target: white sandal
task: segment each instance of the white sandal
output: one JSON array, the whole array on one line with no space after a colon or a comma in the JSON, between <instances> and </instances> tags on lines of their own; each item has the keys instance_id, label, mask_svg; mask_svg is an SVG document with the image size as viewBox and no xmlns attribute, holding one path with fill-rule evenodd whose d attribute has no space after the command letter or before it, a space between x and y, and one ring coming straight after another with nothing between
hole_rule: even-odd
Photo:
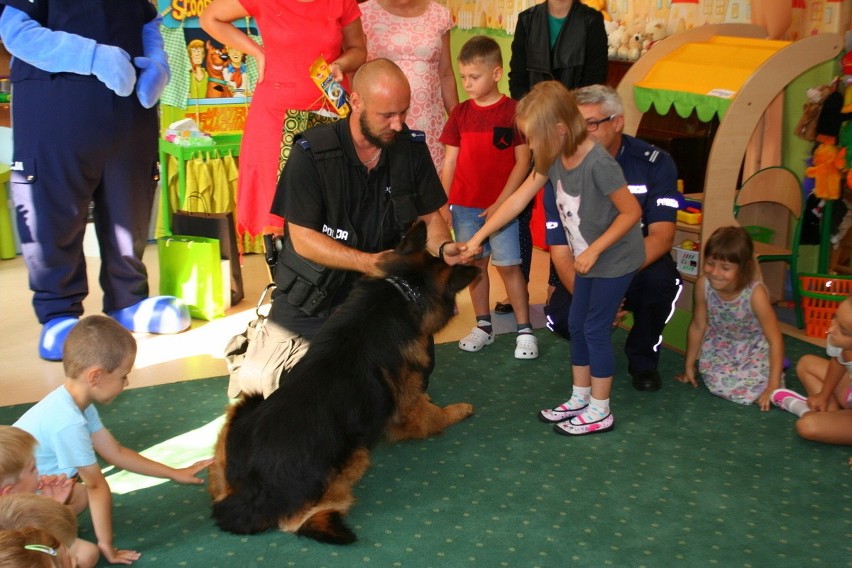
<instances>
[{"instance_id":1,"label":"white sandal","mask_svg":"<svg viewBox=\"0 0 852 568\"><path fill-rule=\"evenodd\" d=\"M516 348L514 353L515 359L535 359L539 356L537 339L534 335L527 333L522 333L517 335L516 342Z\"/></svg>"},{"instance_id":2,"label":"white sandal","mask_svg":"<svg viewBox=\"0 0 852 568\"><path fill-rule=\"evenodd\" d=\"M459 348L465 351L472 352L476 352L482 349L486 345L491 345L494 341L494 333L488 334L478 327L474 327L469 334L459 341Z\"/></svg>"}]
</instances>

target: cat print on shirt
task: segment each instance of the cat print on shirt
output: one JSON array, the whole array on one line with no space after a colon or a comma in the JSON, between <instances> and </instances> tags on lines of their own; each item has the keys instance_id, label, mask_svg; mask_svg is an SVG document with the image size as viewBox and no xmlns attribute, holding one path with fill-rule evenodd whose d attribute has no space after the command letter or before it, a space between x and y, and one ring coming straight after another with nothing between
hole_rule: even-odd
<instances>
[{"instance_id":1,"label":"cat print on shirt","mask_svg":"<svg viewBox=\"0 0 852 568\"><path fill-rule=\"evenodd\" d=\"M580 222L579 209L581 200L580 196L572 196L565 192L562 187L561 180L557 180L555 191L557 207L562 221L563 227L575 258L588 248L588 244L583 237L580 231Z\"/></svg>"}]
</instances>

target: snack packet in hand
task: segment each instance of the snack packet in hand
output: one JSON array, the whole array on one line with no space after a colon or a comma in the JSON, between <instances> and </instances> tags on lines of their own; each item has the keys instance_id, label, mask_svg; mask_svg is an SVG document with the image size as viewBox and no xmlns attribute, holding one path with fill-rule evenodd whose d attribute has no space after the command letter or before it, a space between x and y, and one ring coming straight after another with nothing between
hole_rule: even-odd
<instances>
[{"instance_id":1,"label":"snack packet in hand","mask_svg":"<svg viewBox=\"0 0 852 568\"><path fill-rule=\"evenodd\" d=\"M319 56L312 64L310 68L311 77L315 83L323 93L324 96L334 110L341 118L345 118L350 113L350 108L347 94L342 85L333 78L330 67L323 56Z\"/></svg>"}]
</instances>

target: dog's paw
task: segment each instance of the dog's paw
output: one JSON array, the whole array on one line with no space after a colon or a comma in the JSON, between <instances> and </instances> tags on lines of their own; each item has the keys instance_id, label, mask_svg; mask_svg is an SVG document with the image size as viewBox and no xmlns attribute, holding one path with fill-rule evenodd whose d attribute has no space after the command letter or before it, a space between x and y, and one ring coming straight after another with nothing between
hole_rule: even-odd
<instances>
[{"instance_id":1,"label":"dog's paw","mask_svg":"<svg viewBox=\"0 0 852 568\"><path fill-rule=\"evenodd\" d=\"M474 407L468 403L455 403L444 408L449 424L453 424L469 417L474 414Z\"/></svg>"}]
</instances>

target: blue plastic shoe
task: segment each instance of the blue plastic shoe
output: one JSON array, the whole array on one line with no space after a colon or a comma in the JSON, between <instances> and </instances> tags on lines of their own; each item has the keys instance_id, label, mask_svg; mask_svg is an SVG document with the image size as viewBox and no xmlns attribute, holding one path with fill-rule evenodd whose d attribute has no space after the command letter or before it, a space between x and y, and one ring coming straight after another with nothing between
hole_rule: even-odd
<instances>
[{"instance_id":1,"label":"blue plastic shoe","mask_svg":"<svg viewBox=\"0 0 852 568\"><path fill-rule=\"evenodd\" d=\"M180 333L190 327L191 319L187 305L180 299L173 296L156 296L147 298L129 307L111 312L108 315L132 332L143 333L168 334Z\"/></svg>"},{"instance_id":2,"label":"blue plastic shoe","mask_svg":"<svg viewBox=\"0 0 852 568\"><path fill-rule=\"evenodd\" d=\"M43 326L39 342L39 356L43 359L50 361L61 361L63 357L63 350L64 344L69 332L80 320L76 317L67 316L53 319L48 321Z\"/></svg>"}]
</instances>

